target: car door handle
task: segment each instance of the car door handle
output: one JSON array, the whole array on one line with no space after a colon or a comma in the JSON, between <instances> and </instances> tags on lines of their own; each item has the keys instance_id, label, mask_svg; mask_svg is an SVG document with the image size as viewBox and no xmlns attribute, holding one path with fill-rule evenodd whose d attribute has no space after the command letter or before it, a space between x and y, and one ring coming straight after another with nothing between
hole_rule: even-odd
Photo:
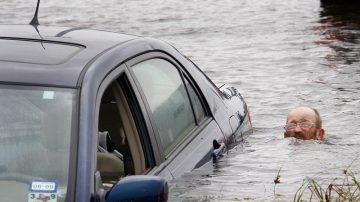
<instances>
[{"instance_id":1,"label":"car door handle","mask_svg":"<svg viewBox=\"0 0 360 202\"><path fill-rule=\"evenodd\" d=\"M216 160L220 155L226 151L226 145L223 143L219 143L215 140L213 140L213 155L212 153L213 160Z\"/></svg>"}]
</instances>

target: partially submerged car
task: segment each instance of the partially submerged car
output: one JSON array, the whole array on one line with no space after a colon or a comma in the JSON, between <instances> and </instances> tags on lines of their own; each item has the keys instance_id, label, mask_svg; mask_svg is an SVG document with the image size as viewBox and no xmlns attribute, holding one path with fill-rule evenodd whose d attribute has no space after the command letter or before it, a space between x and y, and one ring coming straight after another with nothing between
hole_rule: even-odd
<instances>
[{"instance_id":1,"label":"partially submerged car","mask_svg":"<svg viewBox=\"0 0 360 202\"><path fill-rule=\"evenodd\" d=\"M253 131L247 106L243 98L235 88L224 86L218 89L196 65L170 45L158 40L108 32L75 28L22 25L0 25L0 34L0 197L2 201L123 201L149 201L153 199L167 201L167 186L166 181L180 176L216 158L239 143Z\"/></svg>"}]
</instances>

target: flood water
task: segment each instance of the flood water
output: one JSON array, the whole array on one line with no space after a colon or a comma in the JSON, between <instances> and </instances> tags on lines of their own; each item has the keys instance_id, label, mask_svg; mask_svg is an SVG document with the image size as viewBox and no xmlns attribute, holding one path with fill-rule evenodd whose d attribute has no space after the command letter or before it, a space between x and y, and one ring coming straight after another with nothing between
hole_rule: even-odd
<instances>
[{"instance_id":1,"label":"flood water","mask_svg":"<svg viewBox=\"0 0 360 202\"><path fill-rule=\"evenodd\" d=\"M66 0L62 1L48 0L41 3L39 18L40 24L47 25L92 27L98 29L159 38L172 44L196 63L219 85L226 83L236 86L242 93L250 108L255 132L245 142L232 150L215 164L211 163L180 178L170 182L171 187L169 201L291 201L306 177L313 177L325 190L334 178L343 176L343 169L351 170L360 180L360 111L360 5L338 6L326 6L321 4L319 0L260 0L201 0L197 1L185 0L134 0L130 1L118 0ZM283 126L289 109L300 105L307 105L318 109L323 119L323 126L326 132L326 140L322 142L308 141L299 141L283 138ZM34 11L36 0L1 0L0 5L0 24L21 24L30 22ZM280 183L275 186L274 179L279 171Z\"/></svg>"}]
</instances>

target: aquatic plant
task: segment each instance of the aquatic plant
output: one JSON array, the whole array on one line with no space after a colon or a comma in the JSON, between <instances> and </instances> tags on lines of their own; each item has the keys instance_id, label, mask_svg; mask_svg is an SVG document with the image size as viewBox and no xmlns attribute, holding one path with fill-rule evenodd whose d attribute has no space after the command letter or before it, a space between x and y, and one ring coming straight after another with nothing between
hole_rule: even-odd
<instances>
[{"instance_id":1,"label":"aquatic plant","mask_svg":"<svg viewBox=\"0 0 360 202\"><path fill-rule=\"evenodd\" d=\"M276 188L276 184L280 183L280 175L281 167L280 167L277 174L274 179L274 196L276 192L275 193Z\"/></svg>"},{"instance_id":2,"label":"aquatic plant","mask_svg":"<svg viewBox=\"0 0 360 202\"><path fill-rule=\"evenodd\" d=\"M351 202L360 201L360 182L356 178L353 172L347 169L343 171L341 178L340 176L336 178L327 186L326 190L313 178L307 177L304 179L302 184L295 194L294 198L294 202L317 201L324 202L337 201L342 202L347 201ZM308 200L305 199L308 198Z\"/></svg>"}]
</instances>

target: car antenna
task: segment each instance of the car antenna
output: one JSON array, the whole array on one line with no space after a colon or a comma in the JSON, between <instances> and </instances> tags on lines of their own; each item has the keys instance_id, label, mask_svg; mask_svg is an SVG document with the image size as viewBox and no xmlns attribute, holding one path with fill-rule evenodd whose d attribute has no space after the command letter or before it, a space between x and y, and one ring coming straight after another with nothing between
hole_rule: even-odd
<instances>
[{"instance_id":1,"label":"car antenna","mask_svg":"<svg viewBox=\"0 0 360 202\"><path fill-rule=\"evenodd\" d=\"M39 25L38 16L38 12L39 8L40 0L38 0L36 10L34 15L33 18L29 24L35 27Z\"/></svg>"},{"instance_id":2,"label":"car antenna","mask_svg":"<svg viewBox=\"0 0 360 202\"><path fill-rule=\"evenodd\" d=\"M38 9L39 11L40 0L38 0L36 10L34 15L33 18L29 24L33 26L41 39L43 39L43 38L40 33L37 27L39 25L38 18ZM41 40L41 44L44 50L45 50L45 48L42 41Z\"/></svg>"}]
</instances>

